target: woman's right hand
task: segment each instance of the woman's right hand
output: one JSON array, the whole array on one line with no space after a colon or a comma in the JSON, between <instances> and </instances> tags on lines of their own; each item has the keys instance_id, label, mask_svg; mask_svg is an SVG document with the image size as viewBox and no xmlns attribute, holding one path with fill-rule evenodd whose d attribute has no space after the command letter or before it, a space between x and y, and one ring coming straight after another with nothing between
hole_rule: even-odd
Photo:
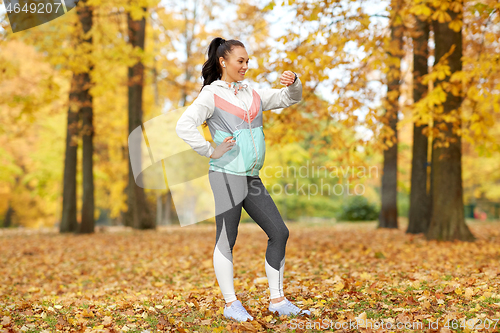
<instances>
[{"instance_id":1,"label":"woman's right hand","mask_svg":"<svg viewBox=\"0 0 500 333\"><path fill-rule=\"evenodd\" d=\"M221 144L216 147L210 158L217 159L224 155L227 151L231 150L234 145L235 145L235 140L230 140L234 136L230 136L225 138Z\"/></svg>"}]
</instances>

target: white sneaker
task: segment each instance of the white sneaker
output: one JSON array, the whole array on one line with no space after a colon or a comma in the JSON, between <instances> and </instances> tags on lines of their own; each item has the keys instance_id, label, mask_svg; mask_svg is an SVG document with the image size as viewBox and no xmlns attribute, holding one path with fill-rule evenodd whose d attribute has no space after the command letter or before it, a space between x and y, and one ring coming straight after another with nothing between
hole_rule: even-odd
<instances>
[{"instance_id":1,"label":"white sneaker","mask_svg":"<svg viewBox=\"0 0 500 333\"><path fill-rule=\"evenodd\" d=\"M303 310L298 307L291 302L286 298L284 299L285 303L277 307L274 303L270 302L269 309L270 312L274 312L277 311L281 317L282 314L283 315L294 315L305 314L309 315L312 313L308 310Z\"/></svg>"},{"instance_id":2,"label":"white sneaker","mask_svg":"<svg viewBox=\"0 0 500 333\"><path fill-rule=\"evenodd\" d=\"M227 318L233 319L239 322L243 322L247 320L248 319L253 320L254 318L248 313L239 300L235 300L229 307L225 306L224 309L224 316Z\"/></svg>"}]
</instances>

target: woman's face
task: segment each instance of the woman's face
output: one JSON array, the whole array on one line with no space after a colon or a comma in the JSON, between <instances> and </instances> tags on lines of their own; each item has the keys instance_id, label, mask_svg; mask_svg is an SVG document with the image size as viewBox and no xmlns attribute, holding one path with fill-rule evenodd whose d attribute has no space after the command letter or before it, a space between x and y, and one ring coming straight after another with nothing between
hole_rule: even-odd
<instances>
[{"instance_id":1,"label":"woman's face","mask_svg":"<svg viewBox=\"0 0 500 333\"><path fill-rule=\"evenodd\" d=\"M234 47L227 60L222 57L219 59L223 73L221 79L229 82L240 81L244 79L245 74L248 69L248 62L249 60L248 55L244 47ZM225 67L223 66L225 63Z\"/></svg>"}]
</instances>

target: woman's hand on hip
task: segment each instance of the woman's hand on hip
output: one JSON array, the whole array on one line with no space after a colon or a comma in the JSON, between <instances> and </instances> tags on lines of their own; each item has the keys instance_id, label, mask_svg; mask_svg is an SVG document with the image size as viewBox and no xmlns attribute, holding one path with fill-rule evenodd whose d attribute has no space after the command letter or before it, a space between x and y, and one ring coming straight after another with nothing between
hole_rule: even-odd
<instances>
[{"instance_id":1,"label":"woman's hand on hip","mask_svg":"<svg viewBox=\"0 0 500 333\"><path fill-rule=\"evenodd\" d=\"M216 147L210 158L217 159L224 155L227 151L231 150L234 145L236 144L235 141L230 139L234 136L230 136L225 138L221 144Z\"/></svg>"}]
</instances>

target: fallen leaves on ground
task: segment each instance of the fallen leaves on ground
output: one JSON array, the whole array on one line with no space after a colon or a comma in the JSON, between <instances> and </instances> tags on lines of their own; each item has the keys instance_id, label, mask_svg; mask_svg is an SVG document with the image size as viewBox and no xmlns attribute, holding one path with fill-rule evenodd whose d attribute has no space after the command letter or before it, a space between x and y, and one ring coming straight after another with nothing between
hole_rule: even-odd
<instances>
[{"instance_id":1,"label":"fallen leaves on ground","mask_svg":"<svg viewBox=\"0 0 500 333\"><path fill-rule=\"evenodd\" d=\"M284 277L285 296L299 306L311 310L311 316L289 318L268 312L269 294L264 265L267 237L255 223L241 223L233 254L236 294L255 320L239 324L223 317L224 301L216 280L212 262L215 239L215 224L201 224L185 227L166 227L153 231L111 231L87 235L48 233L28 234L4 232L0 233L0 332L264 332L318 332L326 330L350 332L405 331L404 325L417 325L406 331L448 332L499 331L500 305L499 275L500 243L500 223L473 223L469 226L478 239L475 243L426 241L423 235L406 235L402 226L399 230L376 229L376 223L318 225L287 223L290 231L286 253ZM384 324L385 330L374 330Z\"/></svg>"}]
</instances>

